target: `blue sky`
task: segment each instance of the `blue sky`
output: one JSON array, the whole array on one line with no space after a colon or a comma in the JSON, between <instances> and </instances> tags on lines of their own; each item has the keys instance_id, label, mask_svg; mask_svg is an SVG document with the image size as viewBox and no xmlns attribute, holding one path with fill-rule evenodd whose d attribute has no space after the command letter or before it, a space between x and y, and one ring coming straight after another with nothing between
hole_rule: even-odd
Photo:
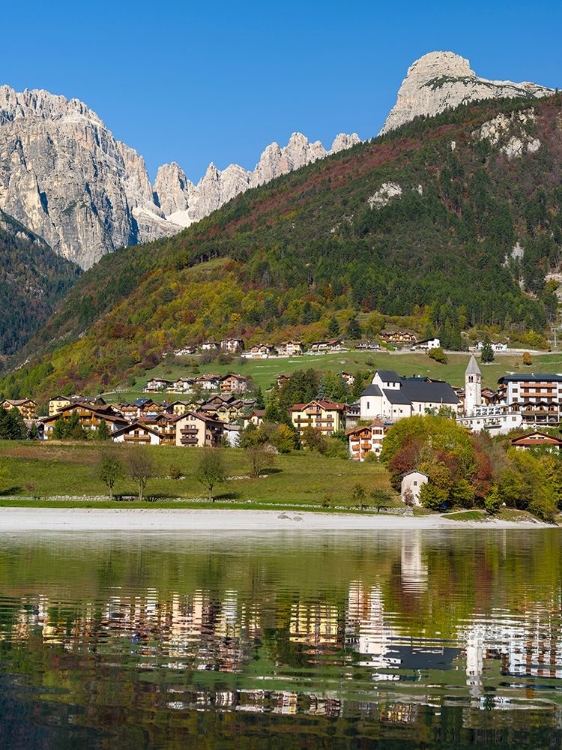
<instances>
[{"instance_id":1,"label":"blue sky","mask_svg":"<svg viewBox=\"0 0 562 750\"><path fill-rule=\"evenodd\" d=\"M562 87L562 0L529 3L519 0L469 3L431 2L382 3L377 0L263 2L157 2L106 0L90 3L28 0L24 5L10 4L2 8L2 48L0 81L17 89L40 88L85 101L117 136L144 156L152 178L160 164L176 160L191 179L198 181L211 160L222 170L233 161L251 170L264 147L274 140L284 146L294 130L328 146L338 132L358 132L363 139L376 135L395 100L397 91L409 65L420 56L436 49L451 50L468 58L477 74L486 78L534 81L552 87Z\"/></svg>"}]
</instances>

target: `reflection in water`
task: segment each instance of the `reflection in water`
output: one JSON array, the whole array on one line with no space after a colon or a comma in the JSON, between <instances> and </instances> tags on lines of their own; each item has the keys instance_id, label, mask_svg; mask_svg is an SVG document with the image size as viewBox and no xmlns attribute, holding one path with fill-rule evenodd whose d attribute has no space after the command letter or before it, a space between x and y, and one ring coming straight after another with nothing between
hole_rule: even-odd
<instances>
[{"instance_id":1,"label":"reflection in water","mask_svg":"<svg viewBox=\"0 0 562 750\"><path fill-rule=\"evenodd\" d=\"M371 740L471 744L475 735L466 732L494 730L485 742L496 744L558 742L562 716L559 707L562 675L560 543L557 531L455 531L447 533L422 531L309 535L215 536L133 535L99 536L45 534L40 537L5 535L0 558L0 702L10 699L9 721L0 724L0 744L22 747L23 725L33 727L24 741L63 747L84 736L103 747L117 738L125 748L140 739L166 748L205 732L217 741L281 737L285 746L330 746L356 735Z\"/></svg>"}]
</instances>

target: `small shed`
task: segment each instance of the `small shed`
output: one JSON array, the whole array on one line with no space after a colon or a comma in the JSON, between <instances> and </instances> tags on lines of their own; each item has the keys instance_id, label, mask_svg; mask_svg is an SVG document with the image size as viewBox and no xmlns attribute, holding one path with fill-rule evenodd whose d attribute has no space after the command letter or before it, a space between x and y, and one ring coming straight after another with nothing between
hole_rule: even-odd
<instances>
[{"instance_id":1,"label":"small shed","mask_svg":"<svg viewBox=\"0 0 562 750\"><path fill-rule=\"evenodd\" d=\"M414 470L403 475L401 483L401 498L404 503L408 498L410 502L417 506L421 505L419 497L420 496L421 487L429 481L428 475L422 472Z\"/></svg>"}]
</instances>

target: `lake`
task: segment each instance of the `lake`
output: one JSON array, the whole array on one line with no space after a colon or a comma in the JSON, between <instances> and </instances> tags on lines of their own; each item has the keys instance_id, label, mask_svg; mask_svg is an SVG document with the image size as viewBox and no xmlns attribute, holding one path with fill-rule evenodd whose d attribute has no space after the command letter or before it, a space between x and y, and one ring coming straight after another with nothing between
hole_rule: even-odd
<instances>
[{"instance_id":1,"label":"lake","mask_svg":"<svg viewBox=\"0 0 562 750\"><path fill-rule=\"evenodd\" d=\"M3 534L0 555L0 748L33 748L359 748L502 747L555 748L562 746L562 649L561 618L562 564L560 530L462 530L428 531L237 533L51 533Z\"/></svg>"}]
</instances>

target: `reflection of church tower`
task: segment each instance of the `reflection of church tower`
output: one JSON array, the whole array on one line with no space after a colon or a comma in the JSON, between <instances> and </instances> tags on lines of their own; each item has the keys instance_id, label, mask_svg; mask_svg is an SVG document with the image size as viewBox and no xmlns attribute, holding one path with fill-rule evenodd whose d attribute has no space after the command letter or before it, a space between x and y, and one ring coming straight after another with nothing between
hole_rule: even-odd
<instances>
[{"instance_id":1,"label":"reflection of church tower","mask_svg":"<svg viewBox=\"0 0 562 750\"><path fill-rule=\"evenodd\" d=\"M418 529L416 530L410 530L402 533L401 548L401 576L402 586L404 591L416 592L420 593L427 589L428 581L428 566L423 562L422 555L422 532Z\"/></svg>"},{"instance_id":2,"label":"reflection of church tower","mask_svg":"<svg viewBox=\"0 0 562 750\"><path fill-rule=\"evenodd\" d=\"M474 355L472 355L470 359L469 363L465 372L465 415L470 416L473 412L476 406L480 406L482 402L481 395L481 384L482 376Z\"/></svg>"}]
</instances>

